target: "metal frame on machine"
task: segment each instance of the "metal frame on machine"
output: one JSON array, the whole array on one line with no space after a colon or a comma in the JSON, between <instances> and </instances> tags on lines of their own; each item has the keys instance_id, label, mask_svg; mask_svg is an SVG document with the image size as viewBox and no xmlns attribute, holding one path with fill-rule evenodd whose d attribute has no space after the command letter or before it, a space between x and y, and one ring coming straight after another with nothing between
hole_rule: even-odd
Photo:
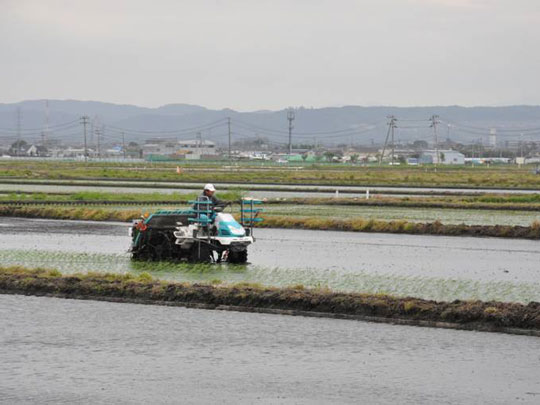
<instances>
[{"instance_id":1,"label":"metal frame on machine","mask_svg":"<svg viewBox=\"0 0 540 405\"><path fill-rule=\"evenodd\" d=\"M253 232L254 224L258 222L262 222L263 218L258 217L259 213L265 210L256 206L262 204L262 200L248 199L241 199L241 225L244 227L248 227L250 231L249 235L253 237Z\"/></svg>"},{"instance_id":2,"label":"metal frame on machine","mask_svg":"<svg viewBox=\"0 0 540 405\"><path fill-rule=\"evenodd\" d=\"M195 218L190 218L187 220L191 223L194 223L203 227L206 231L208 243L211 243L209 228L208 227L211 222L211 217L213 213L211 208L212 202L208 197L204 196L200 196L195 201L189 201L190 204L193 204L193 211L196 215ZM202 218L203 213L207 218ZM193 234L195 240L197 235Z\"/></svg>"}]
</instances>

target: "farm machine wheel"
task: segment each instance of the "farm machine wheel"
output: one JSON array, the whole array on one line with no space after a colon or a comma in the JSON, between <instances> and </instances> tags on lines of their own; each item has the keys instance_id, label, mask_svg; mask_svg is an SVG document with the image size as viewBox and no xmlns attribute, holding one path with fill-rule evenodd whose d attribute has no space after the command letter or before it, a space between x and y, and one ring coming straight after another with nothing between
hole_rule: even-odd
<instances>
[{"instance_id":1,"label":"farm machine wheel","mask_svg":"<svg viewBox=\"0 0 540 405\"><path fill-rule=\"evenodd\" d=\"M231 263L238 264L242 264L247 262L247 250L243 250L241 251L229 251L228 258L228 262Z\"/></svg>"},{"instance_id":2,"label":"farm machine wheel","mask_svg":"<svg viewBox=\"0 0 540 405\"><path fill-rule=\"evenodd\" d=\"M157 261L171 259L172 257L172 244L169 238L164 232L159 232L151 235L147 243L147 256L149 260Z\"/></svg>"},{"instance_id":3,"label":"farm machine wheel","mask_svg":"<svg viewBox=\"0 0 540 405\"><path fill-rule=\"evenodd\" d=\"M191 251L190 261L194 263L211 263L213 260L213 254L211 248L207 244L202 242L198 242L193 244Z\"/></svg>"}]
</instances>

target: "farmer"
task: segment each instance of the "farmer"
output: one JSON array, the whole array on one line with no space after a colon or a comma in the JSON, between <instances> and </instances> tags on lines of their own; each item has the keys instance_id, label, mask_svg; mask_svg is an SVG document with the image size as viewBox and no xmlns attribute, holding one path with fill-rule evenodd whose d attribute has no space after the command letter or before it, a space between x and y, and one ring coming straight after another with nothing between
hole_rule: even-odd
<instances>
[{"instance_id":1,"label":"farmer","mask_svg":"<svg viewBox=\"0 0 540 405\"><path fill-rule=\"evenodd\" d=\"M225 206L226 204L225 202L220 200L214 195L216 190L213 184L206 184L204 187L203 192L200 197L207 197L212 202L212 206L214 207L219 206Z\"/></svg>"}]
</instances>

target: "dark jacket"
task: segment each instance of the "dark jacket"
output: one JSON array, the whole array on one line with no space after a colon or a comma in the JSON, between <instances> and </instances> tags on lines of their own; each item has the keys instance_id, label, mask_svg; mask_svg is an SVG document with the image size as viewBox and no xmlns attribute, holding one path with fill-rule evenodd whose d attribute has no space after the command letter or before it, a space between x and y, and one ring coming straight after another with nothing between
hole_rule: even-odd
<instances>
[{"instance_id":1,"label":"dark jacket","mask_svg":"<svg viewBox=\"0 0 540 405\"><path fill-rule=\"evenodd\" d=\"M199 198L204 197L206 197L210 199L211 203L209 208L212 208L218 206L225 206L226 204L224 201L220 200L216 197L215 198L215 194L210 197L206 196L203 190L203 192L199 197ZM203 210L206 208L206 204L201 204L201 210ZM197 209L196 204L194 204L193 208L196 209ZM204 200L204 198L200 199L203 200Z\"/></svg>"}]
</instances>

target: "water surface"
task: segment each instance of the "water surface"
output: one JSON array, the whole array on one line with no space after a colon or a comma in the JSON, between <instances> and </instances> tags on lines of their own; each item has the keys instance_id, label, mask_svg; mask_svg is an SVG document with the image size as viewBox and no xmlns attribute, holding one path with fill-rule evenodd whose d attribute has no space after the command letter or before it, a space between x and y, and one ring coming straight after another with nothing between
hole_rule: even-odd
<instances>
[{"instance_id":1,"label":"water surface","mask_svg":"<svg viewBox=\"0 0 540 405\"><path fill-rule=\"evenodd\" d=\"M328 287L336 290L391 294L441 300L474 299L525 302L540 301L540 243L536 241L488 238L450 237L320 231L257 229L255 235L258 241L249 248L249 265L241 266L215 265L202 267L178 266L168 263L131 262L127 250L131 241L127 235L128 224L118 223L0 218L0 260L3 265L56 268L64 272L88 271L129 272L139 273L146 271L157 277L180 281L258 282L267 285L284 286L300 284L311 287Z\"/></svg>"},{"instance_id":2,"label":"water surface","mask_svg":"<svg viewBox=\"0 0 540 405\"><path fill-rule=\"evenodd\" d=\"M197 403L268 403L303 404L322 403L445 404L467 403L474 404L537 404L540 398L540 339L532 337L365 323L364 322L201 310L180 308L18 296L0 295L0 359L0 398L6 403L102 404Z\"/></svg>"}]
</instances>

